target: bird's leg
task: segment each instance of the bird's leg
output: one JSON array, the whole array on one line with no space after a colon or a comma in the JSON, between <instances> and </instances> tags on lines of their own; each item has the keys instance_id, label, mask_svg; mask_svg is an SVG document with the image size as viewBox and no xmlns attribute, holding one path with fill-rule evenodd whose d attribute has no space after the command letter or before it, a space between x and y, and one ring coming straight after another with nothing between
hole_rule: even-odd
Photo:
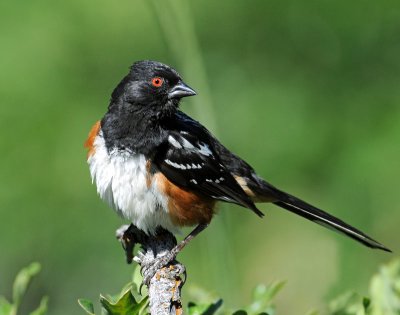
<instances>
[{"instance_id":1,"label":"bird's leg","mask_svg":"<svg viewBox=\"0 0 400 315\"><path fill-rule=\"evenodd\" d=\"M148 286L151 280L158 270L167 265L172 261L173 261L178 254L188 243L208 226L208 224L199 224L195 229L186 236L183 240L164 255L155 259L153 264L148 267L143 269L143 283Z\"/></svg>"},{"instance_id":2,"label":"bird's leg","mask_svg":"<svg viewBox=\"0 0 400 315\"><path fill-rule=\"evenodd\" d=\"M174 259L180 251L194 238L201 232L206 228L207 228L209 224L199 224L196 228L185 237L184 240L183 240L173 248L170 252L173 256Z\"/></svg>"},{"instance_id":3,"label":"bird's leg","mask_svg":"<svg viewBox=\"0 0 400 315\"><path fill-rule=\"evenodd\" d=\"M142 244L149 237L145 233L132 224L128 225L124 225L119 228L116 232L116 238L120 241L125 252L126 258L128 264L132 263L134 246L137 244Z\"/></svg>"}]
</instances>

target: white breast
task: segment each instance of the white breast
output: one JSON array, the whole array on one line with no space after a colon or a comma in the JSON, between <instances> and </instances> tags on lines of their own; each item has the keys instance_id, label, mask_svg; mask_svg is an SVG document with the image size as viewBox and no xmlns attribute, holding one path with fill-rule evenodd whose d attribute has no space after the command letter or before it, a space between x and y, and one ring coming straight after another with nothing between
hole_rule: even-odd
<instances>
[{"instance_id":1,"label":"white breast","mask_svg":"<svg viewBox=\"0 0 400 315\"><path fill-rule=\"evenodd\" d=\"M101 130L94 142L94 152L88 159L92 181L96 184L98 195L104 200L121 215L132 222L136 226L140 229L148 233L154 233L155 229L160 226L172 232L177 232L168 215L167 198L159 192L156 180L153 180L148 187L147 178L146 160L143 154L135 154L131 152L125 151L114 150L109 153L106 148L104 139Z\"/></svg>"}]
</instances>

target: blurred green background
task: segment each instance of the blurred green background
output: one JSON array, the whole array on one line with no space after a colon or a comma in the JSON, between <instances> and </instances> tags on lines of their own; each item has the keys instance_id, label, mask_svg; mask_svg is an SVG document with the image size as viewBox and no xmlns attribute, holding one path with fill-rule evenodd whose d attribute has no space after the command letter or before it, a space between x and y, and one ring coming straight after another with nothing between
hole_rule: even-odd
<instances>
[{"instance_id":1,"label":"blurred green background","mask_svg":"<svg viewBox=\"0 0 400 315\"><path fill-rule=\"evenodd\" d=\"M400 250L399 238L400 116L400 3L396 1L297 1L293 0L247 1L161 1L37 0L37 1L0 1L0 131L1 135L0 182L0 292L10 296L13 277L20 268L35 260L42 263L43 271L30 292L25 307L35 304L44 293L50 295L50 314L81 314L75 299L82 296L96 301L99 293L115 292L130 279L132 267L125 264L122 250L114 237L114 231L123 221L98 198L90 180L83 143L91 127L105 113L111 92L134 60L153 59L173 65L199 94L183 102L182 109L213 130L227 147L246 159L261 174L272 183L321 207L362 229L396 252ZM261 220L250 212L234 205L221 205L219 214L206 232L198 237L178 258L186 264L189 277L185 288L187 301L194 285L210 290L223 297L229 306L238 307L249 300L251 288L260 283L287 279L288 283L278 298L278 309L285 314L301 314L313 307L321 307L327 299L346 289L356 289L364 294L370 276L381 262L388 261L393 255L367 249L348 239L270 205L260 205L267 217Z\"/></svg>"}]
</instances>

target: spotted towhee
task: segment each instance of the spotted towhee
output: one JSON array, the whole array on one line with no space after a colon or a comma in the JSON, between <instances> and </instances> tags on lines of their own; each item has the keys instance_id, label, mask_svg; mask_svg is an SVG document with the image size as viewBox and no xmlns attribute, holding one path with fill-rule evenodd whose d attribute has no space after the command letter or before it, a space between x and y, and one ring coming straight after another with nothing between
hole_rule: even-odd
<instances>
[{"instance_id":1,"label":"spotted towhee","mask_svg":"<svg viewBox=\"0 0 400 315\"><path fill-rule=\"evenodd\" d=\"M250 165L223 146L205 127L179 110L180 98L196 95L195 91L184 83L180 75L171 67L155 61L140 61L133 64L129 72L113 91L108 110L103 119L94 125L85 144L88 149L88 162L92 179L96 184L99 195L117 212L147 234L154 234L158 226L175 233L182 226L197 226L189 236L173 251L168 259L172 259L187 242L206 227L212 219L217 200L234 203L249 209L262 218L263 214L254 204L258 202L269 202L324 226L345 234L369 247L390 251L386 247L355 228L335 217L273 186L261 178Z\"/></svg>"}]
</instances>

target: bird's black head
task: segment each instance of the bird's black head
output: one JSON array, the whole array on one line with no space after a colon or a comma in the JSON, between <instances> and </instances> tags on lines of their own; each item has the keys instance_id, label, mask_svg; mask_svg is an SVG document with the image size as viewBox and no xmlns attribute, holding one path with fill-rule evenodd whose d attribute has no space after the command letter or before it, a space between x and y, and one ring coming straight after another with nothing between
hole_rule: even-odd
<instances>
[{"instance_id":1,"label":"bird's black head","mask_svg":"<svg viewBox=\"0 0 400 315\"><path fill-rule=\"evenodd\" d=\"M176 70L159 62L146 60L135 62L132 66L129 73L119 84L115 89L112 94L110 107L114 105L122 105L129 108L127 109L132 112L145 110L147 111L158 112L160 115L174 112L178 106L181 98L188 96L196 95L195 91L184 83Z\"/></svg>"}]
</instances>

